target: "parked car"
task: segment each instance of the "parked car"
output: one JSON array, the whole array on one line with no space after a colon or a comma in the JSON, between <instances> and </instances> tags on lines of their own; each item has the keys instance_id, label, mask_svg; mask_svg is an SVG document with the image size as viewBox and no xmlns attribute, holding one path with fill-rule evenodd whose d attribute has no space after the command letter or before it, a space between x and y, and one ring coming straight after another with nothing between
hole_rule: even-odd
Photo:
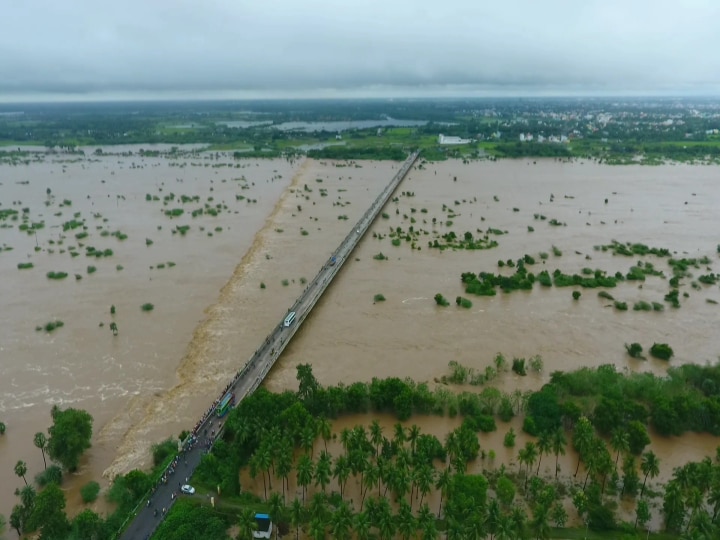
<instances>
[{"instance_id":1,"label":"parked car","mask_svg":"<svg viewBox=\"0 0 720 540\"><path fill-rule=\"evenodd\" d=\"M189 494L190 495L195 494L195 488L190 485L181 485L181 492L185 494Z\"/></svg>"}]
</instances>

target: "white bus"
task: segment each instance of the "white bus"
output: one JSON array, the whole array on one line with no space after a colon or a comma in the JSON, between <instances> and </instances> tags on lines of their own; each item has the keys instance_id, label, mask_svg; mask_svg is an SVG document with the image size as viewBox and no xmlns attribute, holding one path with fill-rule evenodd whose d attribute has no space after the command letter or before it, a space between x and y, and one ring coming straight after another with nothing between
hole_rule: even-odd
<instances>
[{"instance_id":1,"label":"white bus","mask_svg":"<svg viewBox=\"0 0 720 540\"><path fill-rule=\"evenodd\" d=\"M293 311L288 314L284 321L284 327L288 327L292 324L295 319L297 313Z\"/></svg>"}]
</instances>

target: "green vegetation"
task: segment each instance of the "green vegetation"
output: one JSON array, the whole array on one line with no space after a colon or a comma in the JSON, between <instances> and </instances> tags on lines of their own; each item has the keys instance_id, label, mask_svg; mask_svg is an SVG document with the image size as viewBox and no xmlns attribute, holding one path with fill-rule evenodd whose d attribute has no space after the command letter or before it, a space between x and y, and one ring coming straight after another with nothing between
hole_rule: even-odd
<instances>
[{"instance_id":1,"label":"green vegetation","mask_svg":"<svg viewBox=\"0 0 720 540\"><path fill-rule=\"evenodd\" d=\"M573 291L572 293L572 297L574 300L578 300L581 296L581 292L579 291Z\"/></svg>"},{"instance_id":2,"label":"green vegetation","mask_svg":"<svg viewBox=\"0 0 720 540\"><path fill-rule=\"evenodd\" d=\"M440 306L445 307L449 306L449 302L442 294L438 293L434 296L435 303Z\"/></svg>"},{"instance_id":3,"label":"green vegetation","mask_svg":"<svg viewBox=\"0 0 720 540\"><path fill-rule=\"evenodd\" d=\"M142 303L141 309L142 311L147 312L151 311L154 309L154 305L151 303L144 303L143 305Z\"/></svg>"},{"instance_id":4,"label":"green vegetation","mask_svg":"<svg viewBox=\"0 0 720 540\"><path fill-rule=\"evenodd\" d=\"M54 320L46 323L42 326L37 326L36 331L43 331L50 333L59 328L64 327L64 322L60 320Z\"/></svg>"},{"instance_id":5,"label":"green vegetation","mask_svg":"<svg viewBox=\"0 0 720 540\"><path fill-rule=\"evenodd\" d=\"M24 263L19 263L17 264L17 268L21 270L24 269L32 269L34 266L35 265L31 262L28 262Z\"/></svg>"},{"instance_id":6,"label":"green vegetation","mask_svg":"<svg viewBox=\"0 0 720 540\"><path fill-rule=\"evenodd\" d=\"M63 410L54 405L51 413L53 424L48 430L50 436L47 442L47 452L50 458L62 465L65 469L71 472L76 471L81 455L91 446L92 426L93 419L90 414L82 410L70 408Z\"/></svg>"},{"instance_id":7,"label":"green vegetation","mask_svg":"<svg viewBox=\"0 0 720 540\"><path fill-rule=\"evenodd\" d=\"M375 302L384 302L386 299L383 294L379 293L374 295L373 300Z\"/></svg>"},{"instance_id":8,"label":"green vegetation","mask_svg":"<svg viewBox=\"0 0 720 540\"><path fill-rule=\"evenodd\" d=\"M629 345L625 343L625 347L629 355L634 358L643 358L642 354L643 350L642 346L638 343L635 342Z\"/></svg>"},{"instance_id":9,"label":"green vegetation","mask_svg":"<svg viewBox=\"0 0 720 540\"><path fill-rule=\"evenodd\" d=\"M373 259L378 260L388 260L388 257L386 256L381 252L373 256Z\"/></svg>"},{"instance_id":10,"label":"green vegetation","mask_svg":"<svg viewBox=\"0 0 720 540\"><path fill-rule=\"evenodd\" d=\"M48 279L52 279L57 280L64 279L69 275L65 272L59 272L51 271L46 274L46 275Z\"/></svg>"},{"instance_id":11,"label":"green vegetation","mask_svg":"<svg viewBox=\"0 0 720 540\"><path fill-rule=\"evenodd\" d=\"M80 492L83 503L87 504L95 501L99 495L100 489L100 485L94 481L90 481L81 488Z\"/></svg>"},{"instance_id":12,"label":"green vegetation","mask_svg":"<svg viewBox=\"0 0 720 540\"><path fill-rule=\"evenodd\" d=\"M664 360L668 360L674 355L674 351L668 344L660 343L654 343L650 349L650 353L653 357Z\"/></svg>"},{"instance_id":13,"label":"green vegetation","mask_svg":"<svg viewBox=\"0 0 720 540\"><path fill-rule=\"evenodd\" d=\"M468 309L472 308L472 303L469 299L462 297L458 296L457 298L456 296L456 305L460 306L464 308Z\"/></svg>"}]
</instances>

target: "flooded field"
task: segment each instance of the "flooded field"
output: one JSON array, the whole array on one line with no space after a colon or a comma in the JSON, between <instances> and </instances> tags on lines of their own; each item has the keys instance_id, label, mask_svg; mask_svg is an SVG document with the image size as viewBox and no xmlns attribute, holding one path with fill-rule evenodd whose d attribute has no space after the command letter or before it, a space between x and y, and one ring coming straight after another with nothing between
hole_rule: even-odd
<instances>
[{"instance_id":1,"label":"flooded field","mask_svg":"<svg viewBox=\"0 0 720 540\"><path fill-rule=\"evenodd\" d=\"M366 162L347 166L309 160L295 166L283 161L237 161L201 152L192 158L96 156L62 164L59 156L26 166L0 167L0 210L29 208L29 222L46 221L36 235L17 230L22 218L0 231L3 312L0 333L0 418L8 424L8 433L0 439L0 484L13 487L23 482L10 472L17 459L27 459L31 477L43 467L40 452L32 446L32 434L47 428L52 404L85 408L95 416L95 443L72 486L150 464L148 446L189 426L260 343L393 174L398 164ZM621 256L592 249L615 240L666 248L684 257L709 257L717 267L720 193L717 167L610 167L587 163L512 161L469 163L448 161L413 170L369 232L271 373L265 385L273 391L296 387L295 365L309 362L322 385L396 375L431 382L448 373L449 360L483 370L499 351L509 358L542 355L544 372L521 377L508 373L495 379L501 391L537 389L553 370L612 363L622 368L663 373L667 362L630 360L622 344L638 341L647 349L654 342L670 343L676 354L671 363L716 361L720 343L715 327L719 307L705 300L720 300L718 286L682 287L681 308L654 312L616 310L589 288L575 302L571 288L540 288L488 297L466 295L459 276L463 271L513 273L496 263L528 254L536 258L535 273L542 267L573 274L585 267L625 273L641 258L671 276L666 258ZM653 438L663 470L714 451L720 440L702 434L675 440ZM499 229L496 248L471 251L429 249L428 243L453 230L459 238L468 230L478 237L490 228ZM611 291L614 297L631 305L638 300L663 302L668 280L649 276L643 285L626 281ZM392 246L389 229L411 227L422 232L414 250L407 241ZM77 211L86 222L88 238L77 240L80 229L62 230ZM497 461L513 458L500 453L503 427L486 443L498 453ZM52 333L36 332L34 327L58 318L66 324ZM7 514L13 502L12 488L0 492L0 512ZM224 204L217 216L189 214L206 205ZM112 257L86 257L87 246L113 250ZM117 338L109 330L111 304L116 306ZM454 306L458 294L472 299L471 310ZM451 421L429 419L422 430L430 431ZM442 309L432 298L441 292L453 305ZM190 202L162 201L170 193L189 196ZM48 271L67 271L65 280L46 279ZM191 225L186 234L170 232L178 225ZM165 216L173 208L184 208L182 216ZM78 504L77 492L70 491L68 505ZM139 308L148 301L156 307L148 313ZM33 262L33 269L18 270L21 262ZM69 245L77 246L78 257L69 256ZM387 301L374 303L374 294L383 294ZM372 258L382 251L387 261Z\"/></svg>"},{"instance_id":2,"label":"flooded field","mask_svg":"<svg viewBox=\"0 0 720 540\"><path fill-rule=\"evenodd\" d=\"M101 474L116 456L119 439L142 401L175 385L180 378L176 370L198 323L254 240L300 165L277 160L235 162L208 155L181 156L174 159L138 156L138 148L112 148L112 152L134 152L132 156L99 156L49 155L30 165L0 165L0 211L17 211L16 220L10 215L0 221L0 297L2 301L0 340L0 420L7 424L7 432L0 441L0 513L7 515L14 501L13 490L23 482L11 472L18 458L27 461L30 479L43 469L42 455L32 444L33 434L49 427L51 406L84 408L94 416L94 444L75 479L63 487L76 487L93 478L101 481ZM34 329L56 319L65 324L50 333ZM20 231L24 215L39 228ZM187 398L201 409L207 399L201 395ZM112 250L101 257L85 255L91 246L102 252ZM47 272L66 272L65 279L47 279ZM165 210L184 209L183 216L165 216ZM80 500L76 490L68 493L70 505ZM223 380L209 372L204 375L219 386ZM185 235L174 231L178 225L190 225ZM140 305L152 302L154 310L143 313ZM109 324L116 322L119 334L114 338ZM18 269L19 264L33 263L30 269ZM186 203L179 200L183 195L192 199ZM200 207L203 215L190 216ZM122 411L111 425L106 424Z\"/></svg>"}]
</instances>

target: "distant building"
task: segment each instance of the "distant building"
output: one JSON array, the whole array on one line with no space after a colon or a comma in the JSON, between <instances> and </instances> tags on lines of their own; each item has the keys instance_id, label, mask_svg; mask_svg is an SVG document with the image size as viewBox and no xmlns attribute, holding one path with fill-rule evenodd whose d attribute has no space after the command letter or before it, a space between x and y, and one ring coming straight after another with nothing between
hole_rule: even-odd
<instances>
[{"instance_id":1,"label":"distant building","mask_svg":"<svg viewBox=\"0 0 720 540\"><path fill-rule=\"evenodd\" d=\"M458 145L467 144L473 141L469 139L464 139L459 137L453 136L446 136L442 134L438 134L438 144L445 145Z\"/></svg>"}]
</instances>

